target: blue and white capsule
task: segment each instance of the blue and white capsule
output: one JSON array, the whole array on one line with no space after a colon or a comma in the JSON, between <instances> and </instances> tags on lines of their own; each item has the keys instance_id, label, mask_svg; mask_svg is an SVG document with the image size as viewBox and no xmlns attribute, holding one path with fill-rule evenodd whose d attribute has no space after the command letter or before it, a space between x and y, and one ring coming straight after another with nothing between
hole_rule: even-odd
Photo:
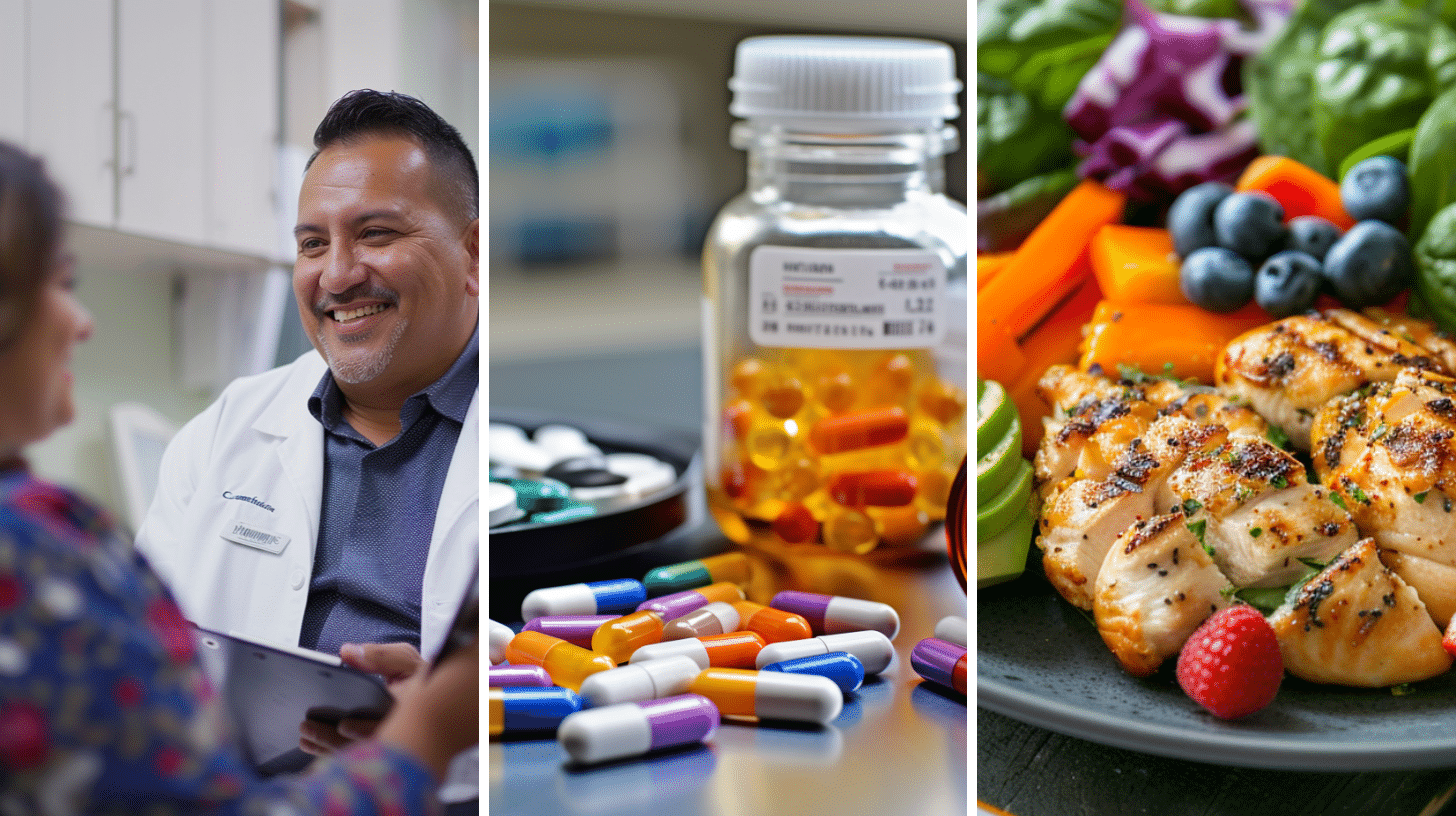
<instances>
[{"instance_id":1,"label":"blue and white capsule","mask_svg":"<svg viewBox=\"0 0 1456 816\"><path fill-rule=\"evenodd\" d=\"M581 710L583 706L582 698L571 690L560 687L541 688L522 686L489 688L489 732L491 737L506 733L542 731L554 731L567 716Z\"/></svg>"},{"instance_id":2,"label":"blue and white capsule","mask_svg":"<svg viewBox=\"0 0 1456 816\"><path fill-rule=\"evenodd\" d=\"M780 661L764 665L761 671L771 671L795 674L809 674L829 678L846 694L856 691L862 684L866 675L865 668L859 659L847 652L830 652L825 654Z\"/></svg>"},{"instance_id":3,"label":"blue and white capsule","mask_svg":"<svg viewBox=\"0 0 1456 816\"><path fill-rule=\"evenodd\" d=\"M859 660L867 674L878 675L886 669L894 657L894 649L889 638L881 632L869 630L858 632L840 633L809 638L768 644L756 657L755 666L760 669L772 663L840 651L851 653Z\"/></svg>"},{"instance_id":4,"label":"blue and white capsule","mask_svg":"<svg viewBox=\"0 0 1456 816\"><path fill-rule=\"evenodd\" d=\"M522 620L529 621L543 616L621 614L633 611L647 599L645 587L640 581L624 578L535 589L524 598L522 605Z\"/></svg>"}]
</instances>

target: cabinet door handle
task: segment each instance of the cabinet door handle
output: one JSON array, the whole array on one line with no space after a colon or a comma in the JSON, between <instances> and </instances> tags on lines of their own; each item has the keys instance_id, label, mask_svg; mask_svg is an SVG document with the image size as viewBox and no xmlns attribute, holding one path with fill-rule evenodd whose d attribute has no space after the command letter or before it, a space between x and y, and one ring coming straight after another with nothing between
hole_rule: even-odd
<instances>
[{"instance_id":1,"label":"cabinet door handle","mask_svg":"<svg viewBox=\"0 0 1456 816\"><path fill-rule=\"evenodd\" d=\"M135 174L137 136L135 115L125 110L119 110L118 117L120 126L118 135L120 143L118 147L118 154L121 164L119 169L122 176L127 176Z\"/></svg>"}]
</instances>

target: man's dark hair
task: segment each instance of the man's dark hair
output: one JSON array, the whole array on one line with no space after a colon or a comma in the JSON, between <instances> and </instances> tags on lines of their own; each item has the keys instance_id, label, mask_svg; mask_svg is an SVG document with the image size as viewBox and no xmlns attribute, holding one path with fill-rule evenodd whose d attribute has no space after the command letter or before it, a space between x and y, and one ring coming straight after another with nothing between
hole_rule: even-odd
<instances>
[{"instance_id":1,"label":"man's dark hair","mask_svg":"<svg viewBox=\"0 0 1456 816\"><path fill-rule=\"evenodd\" d=\"M479 178L475 160L457 130L417 98L399 93L362 89L346 93L332 105L316 129L314 136L315 153L308 160L307 169L322 150L335 144L351 144L367 136L396 134L411 137L420 144L435 171L450 192L451 204L465 210L469 221L479 217Z\"/></svg>"}]
</instances>

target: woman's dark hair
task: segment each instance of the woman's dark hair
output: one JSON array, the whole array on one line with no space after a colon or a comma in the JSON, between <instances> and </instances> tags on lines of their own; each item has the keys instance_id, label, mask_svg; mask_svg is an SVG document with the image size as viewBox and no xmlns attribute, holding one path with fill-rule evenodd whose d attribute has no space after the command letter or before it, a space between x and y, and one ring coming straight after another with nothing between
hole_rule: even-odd
<instances>
[{"instance_id":1,"label":"woman's dark hair","mask_svg":"<svg viewBox=\"0 0 1456 816\"><path fill-rule=\"evenodd\" d=\"M479 179L475 160L457 130L417 98L399 93L362 89L348 92L333 104L316 129L314 139L315 152L308 161L309 166L322 150L337 143L350 144L364 137L385 134L398 134L410 136L421 145L434 170L448 191L450 206L465 213L467 221L479 218Z\"/></svg>"},{"instance_id":2,"label":"woman's dark hair","mask_svg":"<svg viewBox=\"0 0 1456 816\"><path fill-rule=\"evenodd\" d=\"M0 141L0 348L9 345L21 331L43 284L52 270L62 241L64 199L59 189L49 178L40 159L7 142Z\"/></svg>"}]
</instances>

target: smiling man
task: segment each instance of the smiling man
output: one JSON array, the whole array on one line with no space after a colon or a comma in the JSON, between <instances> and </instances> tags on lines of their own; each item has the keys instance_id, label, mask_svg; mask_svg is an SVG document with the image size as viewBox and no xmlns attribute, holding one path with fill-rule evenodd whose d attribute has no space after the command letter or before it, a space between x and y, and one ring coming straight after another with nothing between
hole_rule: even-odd
<instances>
[{"instance_id":1,"label":"smiling man","mask_svg":"<svg viewBox=\"0 0 1456 816\"><path fill-rule=\"evenodd\" d=\"M411 96L365 90L337 100L318 127L299 198L293 283L300 317L315 349L287 366L233 382L215 403L181 429L163 456L157 494L138 535L138 545L170 584L188 618L201 627L339 654L349 663L387 675L407 673L438 651L478 564L479 354L478 179L474 160L455 128ZM337 747L342 738L304 730L304 749L321 752Z\"/></svg>"}]
</instances>

